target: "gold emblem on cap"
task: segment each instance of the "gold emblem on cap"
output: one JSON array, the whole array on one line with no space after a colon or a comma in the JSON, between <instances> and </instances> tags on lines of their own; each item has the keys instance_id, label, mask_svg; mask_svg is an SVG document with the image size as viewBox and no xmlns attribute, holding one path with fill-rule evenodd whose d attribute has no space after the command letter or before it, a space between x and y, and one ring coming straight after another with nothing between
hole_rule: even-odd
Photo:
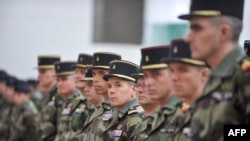
<instances>
[{"instance_id":1,"label":"gold emblem on cap","mask_svg":"<svg viewBox=\"0 0 250 141\"><path fill-rule=\"evenodd\" d=\"M81 56L80 61L83 61L83 57L82 58Z\"/></svg>"},{"instance_id":2,"label":"gold emblem on cap","mask_svg":"<svg viewBox=\"0 0 250 141\"><path fill-rule=\"evenodd\" d=\"M145 60L147 63L150 59L148 55L145 56Z\"/></svg>"},{"instance_id":3,"label":"gold emblem on cap","mask_svg":"<svg viewBox=\"0 0 250 141\"><path fill-rule=\"evenodd\" d=\"M60 68L60 66L58 64L57 67L58 71Z\"/></svg>"},{"instance_id":4,"label":"gold emblem on cap","mask_svg":"<svg viewBox=\"0 0 250 141\"><path fill-rule=\"evenodd\" d=\"M96 59L96 61L99 61L99 56L97 56Z\"/></svg>"},{"instance_id":5,"label":"gold emblem on cap","mask_svg":"<svg viewBox=\"0 0 250 141\"><path fill-rule=\"evenodd\" d=\"M112 69L116 69L116 65L113 65Z\"/></svg>"},{"instance_id":6,"label":"gold emblem on cap","mask_svg":"<svg viewBox=\"0 0 250 141\"><path fill-rule=\"evenodd\" d=\"M174 53L176 54L178 51L178 47L176 45L173 50Z\"/></svg>"},{"instance_id":7,"label":"gold emblem on cap","mask_svg":"<svg viewBox=\"0 0 250 141\"><path fill-rule=\"evenodd\" d=\"M247 53L248 52L248 48L245 48L245 52Z\"/></svg>"}]
</instances>

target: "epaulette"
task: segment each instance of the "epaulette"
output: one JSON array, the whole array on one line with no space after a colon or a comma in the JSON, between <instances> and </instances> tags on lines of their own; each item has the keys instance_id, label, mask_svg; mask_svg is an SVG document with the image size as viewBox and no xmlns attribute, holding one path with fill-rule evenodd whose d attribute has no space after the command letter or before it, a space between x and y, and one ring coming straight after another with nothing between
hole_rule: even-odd
<instances>
[{"instance_id":1,"label":"epaulette","mask_svg":"<svg viewBox=\"0 0 250 141\"><path fill-rule=\"evenodd\" d=\"M241 62L241 68L243 72L245 72L250 71L250 62L249 58L244 58Z\"/></svg>"},{"instance_id":2,"label":"epaulette","mask_svg":"<svg viewBox=\"0 0 250 141\"><path fill-rule=\"evenodd\" d=\"M75 99L76 100L85 100L85 99L82 95L78 95Z\"/></svg>"},{"instance_id":3,"label":"epaulette","mask_svg":"<svg viewBox=\"0 0 250 141\"><path fill-rule=\"evenodd\" d=\"M140 113L144 112L143 108L140 106L132 106L134 107L130 107L128 110L128 115L135 113Z\"/></svg>"}]
</instances>

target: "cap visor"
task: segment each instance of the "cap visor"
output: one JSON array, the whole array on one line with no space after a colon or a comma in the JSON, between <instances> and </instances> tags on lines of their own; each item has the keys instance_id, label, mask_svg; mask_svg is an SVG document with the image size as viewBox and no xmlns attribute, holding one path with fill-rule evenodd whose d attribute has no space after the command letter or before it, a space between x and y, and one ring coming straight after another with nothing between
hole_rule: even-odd
<instances>
[{"instance_id":1,"label":"cap visor","mask_svg":"<svg viewBox=\"0 0 250 141\"><path fill-rule=\"evenodd\" d=\"M178 18L183 20L187 20L191 19L191 16L193 15L187 14L183 15L178 16Z\"/></svg>"}]
</instances>

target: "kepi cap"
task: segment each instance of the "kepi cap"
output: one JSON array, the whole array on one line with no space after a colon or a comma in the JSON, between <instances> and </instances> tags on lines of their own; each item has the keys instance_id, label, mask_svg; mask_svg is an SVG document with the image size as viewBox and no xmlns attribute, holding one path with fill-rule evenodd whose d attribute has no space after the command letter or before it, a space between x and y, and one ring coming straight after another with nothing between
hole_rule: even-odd
<instances>
[{"instance_id":1,"label":"kepi cap","mask_svg":"<svg viewBox=\"0 0 250 141\"><path fill-rule=\"evenodd\" d=\"M121 55L109 52L95 52L93 55L92 67L89 68L96 68L109 69L109 65L111 61L116 60L121 60Z\"/></svg>"},{"instance_id":2,"label":"kepi cap","mask_svg":"<svg viewBox=\"0 0 250 141\"><path fill-rule=\"evenodd\" d=\"M86 68L92 66L92 64L93 56L88 54L82 53L80 54L79 54L77 62L77 67Z\"/></svg>"},{"instance_id":3,"label":"kepi cap","mask_svg":"<svg viewBox=\"0 0 250 141\"><path fill-rule=\"evenodd\" d=\"M162 58L161 61L166 63L173 62L180 62L187 63L192 65L201 66L206 66L206 65L205 61L198 60L191 57L191 52L190 48L189 43L188 43L183 39L175 39L171 41L171 45L168 57Z\"/></svg>"},{"instance_id":4,"label":"kepi cap","mask_svg":"<svg viewBox=\"0 0 250 141\"><path fill-rule=\"evenodd\" d=\"M54 69L54 65L56 62L60 62L60 56L58 55L42 55L38 56L38 67L35 68L42 69Z\"/></svg>"},{"instance_id":5,"label":"kepi cap","mask_svg":"<svg viewBox=\"0 0 250 141\"><path fill-rule=\"evenodd\" d=\"M116 77L130 81L134 81L135 83L136 79L131 76L132 74L140 72L139 71L139 66L129 61L123 60L115 60L111 62L110 63L109 74L103 76L103 79L107 81L111 77Z\"/></svg>"},{"instance_id":6,"label":"kepi cap","mask_svg":"<svg viewBox=\"0 0 250 141\"><path fill-rule=\"evenodd\" d=\"M56 74L57 76L64 75L70 75L75 73L76 62L72 61L62 61L64 62L59 62L55 63L55 68Z\"/></svg>"},{"instance_id":7,"label":"kepi cap","mask_svg":"<svg viewBox=\"0 0 250 141\"><path fill-rule=\"evenodd\" d=\"M195 16L211 17L218 16L229 16L239 18L237 19L242 20L243 18L244 4L244 0L191 0L190 12L189 14L181 15L178 18L186 20L191 20L189 19Z\"/></svg>"},{"instance_id":8,"label":"kepi cap","mask_svg":"<svg viewBox=\"0 0 250 141\"><path fill-rule=\"evenodd\" d=\"M166 57L168 56L169 50L169 45L165 45L161 46L158 46L142 48L141 51L141 68L142 70L147 69L156 69L167 68L167 64L161 62L161 58Z\"/></svg>"},{"instance_id":9,"label":"kepi cap","mask_svg":"<svg viewBox=\"0 0 250 141\"><path fill-rule=\"evenodd\" d=\"M245 40L244 43L244 50L247 56L250 56L250 40Z\"/></svg>"}]
</instances>

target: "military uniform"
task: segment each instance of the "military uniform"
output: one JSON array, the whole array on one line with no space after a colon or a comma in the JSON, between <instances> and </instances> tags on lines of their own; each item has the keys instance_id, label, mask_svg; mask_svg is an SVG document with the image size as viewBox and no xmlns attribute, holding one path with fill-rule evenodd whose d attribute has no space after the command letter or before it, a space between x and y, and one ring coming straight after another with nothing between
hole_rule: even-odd
<instances>
[{"instance_id":1,"label":"military uniform","mask_svg":"<svg viewBox=\"0 0 250 141\"><path fill-rule=\"evenodd\" d=\"M191 134L190 136L195 140L223 140L223 136L224 132L223 127L226 124L249 124L250 122L249 111L245 109L250 108L249 101L250 96L247 90L249 83L249 69L244 70L244 62L250 62L247 58L242 60L241 58L245 55L241 48L236 48L227 56L223 60L217 69L212 71L210 78L204 90L203 94L191 107L193 113L190 130ZM236 60L235 58L240 59Z\"/></svg>"},{"instance_id":2,"label":"military uniform","mask_svg":"<svg viewBox=\"0 0 250 141\"><path fill-rule=\"evenodd\" d=\"M102 134L106 129L110 122L113 116L113 109L108 100L105 100L92 114L92 115L88 117L83 127L82 132L78 135L77 139L82 141L89 140L93 140L97 141L99 140L103 140ZM100 133L101 133L101 135L97 134Z\"/></svg>"},{"instance_id":3,"label":"military uniform","mask_svg":"<svg viewBox=\"0 0 250 141\"><path fill-rule=\"evenodd\" d=\"M122 102L125 104L117 106L115 104L113 105L114 109L113 116L111 121L107 127L103 134L104 141L108 141L112 140L117 141L125 141L129 139L134 131L137 124L138 124L142 121L141 114L143 112L144 112L142 108L139 104L136 98L136 92L132 93L134 97L132 97L131 93L123 93L124 97L127 100ZM111 83L111 87L116 87L114 86L118 84L112 84L112 77L113 78L114 78L116 82L120 80L122 80L121 85L125 85L123 83L133 82L135 86L135 84L136 80L132 75L132 74L139 73L139 66L131 62L124 60L115 60L110 62L109 69L109 74L103 75L103 79ZM114 97L112 98L117 98L118 101L122 101L121 100L118 95L115 94L112 96L111 95L112 92L109 92L109 96ZM114 93L118 92L119 94L120 90L118 87L114 92ZM132 90L130 89L132 88L128 87L128 91ZM111 106L112 104L113 100L112 102L111 100ZM126 85L130 85L132 84L128 84Z\"/></svg>"},{"instance_id":4,"label":"military uniform","mask_svg":"<svg viewBox=\"0 0 250 141\"><path fill-rule=\"evenodd\" d=\"M1 110L0 119L0 137L1 137L0 141L4 141L7 140L10 132L8 126L9 128L9 126L5 120L6 120L6 117L10 117L9 116L8 112L5 112L5 111L10 109L9 103L7 99L3 96L2 91L4 92L5 91L3 87L0 93L0 112ZM1 70L0 71L0 81L1 85L7 86L6 85L7 73L5 71Z\"/></svg>"},{"instance_id":5,"label":"military uniform","mask_svg":"<svg viewBox=\"0 0 250 141\"><path fill-rule=\"evenodd\" d=\"M197 99L191 106L190 110L192 115L189 131L189 137L194 141L211 141L209 140L218 141L216 140L224 141L224 125L231 124L250 124L250 111L248 110L250 107L250 96L248 91L250 82L249 75L249 62L248 58L244 58L245 54L241 47L236 47L228 53L212 71L208 81L203 92L202 96ZM238 1L230 0L213 1L197 0L193 0L190 10L190 14L186 15L179 16L179 18L185 19L189 19L193 16L201 16L205 17L207 16L211 17L218 16L230 16L242 20L243 14L244 4L244 0L236 0ZM233 11L231 11L231 7L235 7ZM199 11L205 11L211 11L207 13Z\"/></svg>"},{"instance_id":6,"label":"military uniform","mask_svg":"<svg viewBox=\"0 0 250 141\"><path fill-rule=\"evenodd\" d=\"M9 140L12 141L34 141L39 140L38 126L39 119L38 112L33 102L31 101L30 101L21 107L15 107L12 112L11 117L11 134Z\"/></svg>"},{"instance_id":7,"label":"military uniform","mask_svg":"<svg viewBox=\"0 0 250 141\"><path fill-rule=\"evenodd\" d=\"M178 108L176 107L179 105L180 101L180 99L175 96L172 96L169 100L164 107L160 108L157 112L150 116L139 126L136 129L137 134L134 134L131 140L137 141L148 140L159 140L159 141L163 140L172 139L174 134L176 133L179 127L178 126L179 119L182 118L183 114L181 110Z\"/></svg>"},{"instance_id":8,"label":"military uniform","mask_svg":"<svg viewBox=\"0 0 250 141\"><path fill-rule=\"evenodd\" d=\"M11 114L11 132L9 140L12 141L32 141L39 140L38 124L39 120L39 115L37 110L33 102L29 99L28 101L19 96L29 95L30 97L30 90L28 85L25 81L19 80L16 81L14 87L15 91L15 95L13 99L13 103L14 102L16 106L12 109ZM19 99L20 97L21 101Z\"/></svg>"},{"instance_id":9,"label":"military uniform","mask_svg":"<svg viewBox=\"0 0 250 141\"><path fill-rule=\"evenodd\" d=\"M76 141L79 140L83 141L88 140L94 140L96 141L103 140L103 136L102 135L103 133L106 129L113 116L113 110L108 99L106 99L101 105L101 106L96 109L95 110L92 114L93 115L89 116L81 132L79 132L77 136L72 140ZM108 52L96 52L95 54L94 52L92 66L91 65L90 69L96 69L94 68L108 70L109 68L109 63L113 60L120 60L121 58L122 57L118 54L116 54Z\"/></svg>"},{"instance_id":10,"label":"military uniform","mask_svg":"<svg viewBox=\"0 0 250 141\"><path fill-rule=\"evenodd\" d=\"M171 46L169 54L170 55L166 58L162 58L161 61L169 64L170 65L173 63L179 62L180 63L190 65L194 67L201 68L206 68L207 66L206 62L202 60L193 59L191 56L191 53L190 46L187 42L182 39L175 39L171 41ZM189 131L191 116L191 111L189 110L190 104L180 101L178 105L177 103L176 110L178 112L182 111L183 115L182 116L178 116L175 120L175 126L177 127L174 132L173 137L172 135L171 140L178 141L182 141L189 140L191 139L186 136L190 136L190 131ZM204 83L201 83L200 87ZM181 76L176 76L179 77L180 77L181 80ZM194 98L196 98L200 95L196 95L198 96ZM175 75L174 73L171 75ZM179 83L181 82L177 82L175 83Z\"/></svg>"},{"instance_id":11,"label":"military uniform","mask_svg":"<svg viewBox=\"0 0 250 141\"><path fill-rule=\"evenodd\" d=\"M4 141L8 140L9 137L11 132L10 129L11 131L11 122L10 118L11 116L12 110L14 107L14 106L13 102L10 101L4 97L1 97L1 101L0 110L1 111L0 118L0 141Z\"/></svg>"},{"instance_id":12,"label":"military uniform","mask_svg":"<svg viewBox=\"0 0 250 141\"><path fill-rule=\"evenodd\" d=\"M120 110L118 111L114 111L113 118L112 116L112 120L109 124L106 130L103 134L104 141L111 141L109 140L118 141L125 141L129 139L134 131L137 124L139 124L142 120L141 116L140 118L140 113L144 111L142 109L139 105L137 100L135 99L127 103L127 105Z\"/></svg>"},{"instance_id":13,"label":"military uniform","mask_svg":"<svg viewBox=\"0 0 250 141\"><path fill-rule=\"evenodd\" d=\"M86 71L88 68L88 67L92 66L92 64L93 56L88 54L82 53L80 53L78 57L76 67L79 68L80 68ZM94 106L92 106L87 100L85 103L90 110L91 108L93 112L94 110ZM80 90L82 94L84 99L86 99L86 97L82 89L84 89L82 88L80 89L78 90ZM79 81L82 83L85 83L81 81L82 80L76 80ZM84 75L86 74L81 74Z\"/></svg>"},{"instance_id":14,"label":"military uniform","mask_svg":"<svg viewBox=\"0 0 250 141\"><path fill-rule=\"evenodd\" d=\"M58 94L56 85L55 84L49 93L50 94L45 95L44 98L43 107L40 115L41 119L39 126L41 135L41 139L45 141L54 141L55 137L57 133L57 126L58 120L60 116L61 111L64 100L60 95L61 94Z\"/></svg>"},{"instance_id":15,"label":"military uniform","mask_svg":"<svg viewBox=\"0 0 250 141\"><path fill-rule=\"evenodd\" d=\"M78 130L81 129L87 117L92 111L90 108L89 110L87 106L85 103L86 101L78 91L74 91L68 98L64 103L63 106L60 116L59 120L58 127L57 135L55 141L64 141L69 139L72 134Z\"/></svg>"},{"instance_id":16,"label":"military uniform","mask_svg":"<svg viewBox=\"0 0 250 141\"><path fill-rule=\"evenodd\" d=\"M92 107L90 110L89 107L85 104L86 102L86 98L83 98L83 97L79 91L77 91L73 84L69 89L66 90L71 91L71 93L64 94L60 94L63 96L63 95L67 95L66 97L64 96L64 101L58 120L57 130L57 134L55 140L56 141L65 141L69 140L74 133L82 128L87 117L91 112L92 114ZM70 76L74 77L76 63L74 62L58 62L56 63L55 64L56 74L58 78L59 82L63 84L65 77L68 78L68 76ZM72 78L71 81L68 82L75 83Z\"/></svg>"},{"instance_id":17,"label":"military uniform","mask_svg":"<svg viewBox=\"0 0 250 141\"><path fill-rule=\"evenodd\" d=\"M63 98L57 93L57 88L55 84L50 90L48 93L43 93L42 95L42 99L36 101L37 104L42 106L40 110L41 111L40 116L39 130L41 138L42 141L54 141L56 135L57 121L58 123L57 119L60 112L61 107L63 102ZM54 69L54 63L59 62L60 60L60 56L56 55L42 55L38 56L38 66L37 68L41 70L52 69Z\"/></svg>"}]
</instances>

